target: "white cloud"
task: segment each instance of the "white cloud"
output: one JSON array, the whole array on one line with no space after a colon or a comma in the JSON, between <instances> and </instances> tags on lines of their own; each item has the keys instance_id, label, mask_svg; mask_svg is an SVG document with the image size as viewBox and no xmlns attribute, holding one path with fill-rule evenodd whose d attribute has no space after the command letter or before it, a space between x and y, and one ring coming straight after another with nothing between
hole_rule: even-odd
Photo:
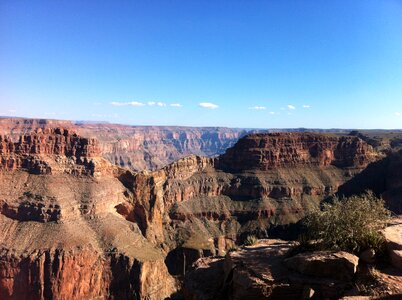
<instances>
[{"instance_id":1,"label":"white cloud","mask_svg":"<svg viewBox=\"0 0 402 300\"><path fill-rule=\"evenodd\" d=\"M400 117L401 115L401 113L399 112L395 112L395 116Z\"/></svg>"},{"instance_id":2,"label":"white cloud","mask_svg":"<svg viewBox=\"0 0 402 300\"><path fill-rule=\"evenodd\" d=\"M203 103L199 103L199 106L204 108L211 109L215 109L219 107L218 105L211 103L205 102L201 102Z\"/></svg>"},{"instance_id":3,"label":"white cloud","mask_svg":"<svg viewBox=\"0 0 402 300\"><path fill-rule=\"evenodd\" d=\"M308 109L312 107L309 105L305 105L307 104L303 105L302 107Z\"/></svg>"},{"instance_id":4,"label":"white cloud","mask_svg":"<svg viewBox=\"0 0 402 300\"><path fill-rule=\"evenodd\" d=\"M129 105L134 106L144 106L145 104L141 102L135 101L131 101L133 102L129 102Z\"/></svg>"},{"instance_id":5,"label":"white cloud","mask_svg":"<svg viewBox=\"0 0 402 300\"><path fill-rule=\"evenodd\" d=\"M111 105L116 106L136 106L136 107L140 106L144 106L145 104L141 102L136 101L128 102L119 102L113 101L115 102L111 102Z\"/></svg>"},{"instance_id":6,"label":"white cloud","mask_svg":"<svg viewBox=\"0 0 402 300\"><path fill-rule=\"evenodd\" d=\"M275 112L271 111L272 112L268 112L270 113L268 114L275 115Z\"/></svg>"},{"instance_id":7,"label":"white cloud","mask_svg":"<svg viewBox=\"0 0 402 300\"><path fill-rule=\"evenodd\" d=\"M163 102L159 102L151 101L146 103L148 104L146 105L151 106L156 106L163 107L167 106L167 104Z\"/></svg>"},{"instance_id":8,"label":"white cloud","mask_svg":"<svg viewBox=\"0 0 402 300\"><path fill-rule=\"evenodd\" d=\"M297 108L293 105L289 105L291 104L287 105L288 109L289 109L293 110Z\"/></svg>"},{"instance_id":9,"label":"white cloud","mask_svg":"<svg viewBox=\"0 0 402 300\"><path fill-rule=\"evenodd\" d=\"M137 107L142 106L149 106L154 107L156 106L161 107L165 107L169 105L169 106L174 107L182 107L182 105L178 103L166 104L168 103L163 102L149 101L145 103L137 101L127 102L122 102L114 101L110 103L110 104L114 106L133 106ZM205 103L203 104L207 104L209 103Z\"/></svg>"},{"instance_id":10,"label":"white cloud","mask_svg":"<svg viewBox=\"0 0 402 300\"><path fill-rule=\"evenodd\" d=\"M254 110L264 110L267 108L264 106L255 106L253 107L249 107L249 109Z\"/></svg>"}]
</instances>

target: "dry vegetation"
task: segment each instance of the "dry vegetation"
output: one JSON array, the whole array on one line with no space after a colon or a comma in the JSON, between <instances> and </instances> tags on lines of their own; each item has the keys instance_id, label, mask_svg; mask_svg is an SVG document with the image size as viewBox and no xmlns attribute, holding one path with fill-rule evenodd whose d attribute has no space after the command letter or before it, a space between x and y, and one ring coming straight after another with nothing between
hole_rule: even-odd
<instances>
[{"instance_id":1,"label":"dry vegetation","mask_svg":"<svg viewBox=\"0 0 402 300\"><path fill-rule=\"evenodd\" d=\"M335 198L333 202L323 204L322 209L314 212L307 217L305 221L307 228L307 233L301 239L302 244L309 243L315 240L317 247L324 249L342 250L358 254L367 249L374 249L377 253L382 252L385 241L381 231L389 220L390 216L390 212L384 207L384 201L377 198L371 191L364 194L342 199Z\"/></svg>"}]
</instances>

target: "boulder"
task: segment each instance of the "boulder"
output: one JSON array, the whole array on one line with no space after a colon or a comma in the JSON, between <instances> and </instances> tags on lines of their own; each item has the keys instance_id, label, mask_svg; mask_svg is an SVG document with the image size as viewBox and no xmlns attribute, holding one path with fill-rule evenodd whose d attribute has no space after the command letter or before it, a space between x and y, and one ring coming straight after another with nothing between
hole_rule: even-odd
<instances>
[{"instance_id":1,"label":"boulder","mask_svg":"<svg viewBox=\"0 0 402 300\"><path fill-rule=\"evenodd\" d=\"M285 263L288 268L295 270L302 274L318 277L330 278L342 280L348 280L352 279L357 269L358 261L358 257L352 254L342 251L337 252L325 251L318 251L316 252L301 253L285 260Z\"/></svg>"},{"instance_id":2,"label":"boulder","mask_svg":"<svg viewBox=\"0 0 402 300\"><path fill-rule=\"evenodd\" d=\"M390 225L384 231L384 235L387 243L387 247L388 251L391 261L392 265L397 268L402 270L402 218L395 218Z\"/></svg>"}]
</instances>

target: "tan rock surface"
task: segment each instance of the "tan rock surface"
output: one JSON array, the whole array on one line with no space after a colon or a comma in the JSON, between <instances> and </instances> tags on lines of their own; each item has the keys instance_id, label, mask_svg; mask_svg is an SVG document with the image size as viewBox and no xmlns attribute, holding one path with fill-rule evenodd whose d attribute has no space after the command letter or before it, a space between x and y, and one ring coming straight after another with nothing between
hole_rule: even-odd
<instances>
[{"instance_id":1,"label":"tan rock surface","mask_svg":"<svg viewBox=\"0 0 402 300\"><path fill-rule=\"evenodd\" d=\"M124 171L97 157L100 153L90 150L91 141L75 136L71 136L64 131L35 131L32 139L22 139L1 152L5 157L14 156L29 159L40 156L48 165L51 171L33 175L23 164L0 170L0 285L0 299L162 299L172 294L176 289L175 281L168 272L164 260L164 253L146 240L136 224L127 220L116 211L116 206L127 203L130 197L129 192L116 177Z\"/></svg>"},{"instance_id":2,"label":"tan rock surface","mask_svg":"<svg viewBox=\"0 0 402 300\"><path fill-rule=\"evenodd\" d=\"M402 270L402 218L393 218L391 224L384 231L384 233L387 243L388 250L391 261L394 266Z\"/></svg>"},{"instance_id":3,"label":"tan rock surface","mask_svg":"<svg viewBox=\"0 0 402 300\"><path fill-rule=\"evenodd\" d=\"M333 252L335 251L317 251L313 252L301 253L285 260L284 261L288 268L295 270L302 274L324 278L333 278L343 280L351 280L356 272L359 259L357 256L343 251Z\"/></svg>"}]
</instances>

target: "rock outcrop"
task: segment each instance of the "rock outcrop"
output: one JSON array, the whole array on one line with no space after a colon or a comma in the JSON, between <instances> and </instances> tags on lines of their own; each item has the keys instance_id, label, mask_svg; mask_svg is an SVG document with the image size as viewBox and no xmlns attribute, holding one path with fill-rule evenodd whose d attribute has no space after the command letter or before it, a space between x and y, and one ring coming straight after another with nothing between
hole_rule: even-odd
<instances>
[{"instance_id":1,"label":"rock outcrop","mask_svg":"<svg viewBox=\"0 0 402 300\"><path fill-rule=\"evenodd\" d=\"M339 186L343 184L366 167L369 162L375 159L375 153L371 147L356 137L342 138L329 137L316 134L284 133L280 134L257 134L248 136L242 139L224 154L216 158L207 158L192 156L180 160L157 171L121 175L122 182L133 191L133 199L124 209L124 215L136 221L141 231L147 239L156 245L160 245L169 252L166 261L167 265L179 265L179 268L170 271L177 275L178 269L182 274L197 259L203 256L223 253L233 246L234 242L242 242L247 235L252 234L262 237L279 235L281 227L287 238L291 233L291 226L303 218L308 212L317 207L322 200L336 192Z\"/></svg>"},{"instance_id":2,"label":"rock outcrop","mask_svg":"<svg viewBox=\"0 0 402 300\"><path fill-rule=\"evenodd\" d=\"M391 152L386 156L370 164L359 174L339 187L338 194L341 196L349 196L355 194L360 194L367 190L373 191L384 199L388 208L397 215L402 214L402 172L400 171L402 168L402 149L397 152Z\"/></svg>"},{"instance_id":3,"label":"rock outcrop","mask_svg":"<svg viewBox=\"0 0 402 300\"><path fill-rule=\"evenodd\" d=\"M15 143L6 138L1 139L2 167L0 171L0 252L0 299L163 299L171 295L177 288L176 281L168 272L165 262L165 252L145 239L136 223L125 219L116 208L129 202L133 195L117 178L126 171L112 165L101 157L96 140L82 138L68 129L42 129L20 137ZM27 161L40 161L44 171L37 172ZM9 164L12 159L15 163Z\"/></svg>"},{"instance_id":4,"label":"rock outcrop","mask_svg":"<svg viewBox=\"0 0 402 300\"><path fill-rule=\"evenodd\" d=\"M15 139L22 135L40 129L59 127L67 128L76 132L85 137L93 137L97 139L104 158L114 164L134 171L149 170L155 170L184 157L191 155L208 156L214 156L223 153L227 148L232 146L238 139L252 131L248 130L217 127L197 127L161 126L133 126L103 123L92 123L39 119L5 118L0 118L0 134L8 135Z\"/></svg>"},{"instance_id":5,"label":"rock outcrop","mask_svg":"<svg viewBox=\"0 0 402 300\"><path fill-rule=\"evenodd\" d=\"M384 234L387 244L388 251L391 262L398 269L402 270L402 218L393 219L393 223L384 230Z\"/></svg>"},{"instance_id":6,"label":"rock outcrop","mask_svg":"<svg viewBox=\"0 0 402 300\"><path fill-rule=\"evenodd\" d=\"M332 278L346 281L351 280L356 273L359 259L357 256L343 251L333 252L335 251L318 251L314 252L300 253L284 261L288 268L297 271L302 274L312 276L324 278Z\"/></svg>"},{"instance_id":7,"label":"rock outcrop","mask_svg":"<svg viewBox=\"0 0 402 300\"><path fill-rule=\"evenodd\" d=\"M14 142L9 136L0 136L0 167L7 170L15 170L20 168L24 168L33 173L40 174L51 173L52 169L50 163L46 161L46 157L53 156L59 162L64 159L67 164L69 159L71 164L76 164L84 166L83 172L94 172L94 163L90 158L102 156L96 139L83 138L74 133L69 130L60 128L50 129L37 129L29 134L21 135L18 140Z\"/></svg>"},{"instance_id":8,"label":"rock outcrop","mask_svg":"<svg viewBox=\"0 0 402 300\"><path fill-rule=\"evenodd\" d=\"M248 136L219 157L188 156L155 171L144 171L137 173L112 165L102 157L102 144L91 138L83 138L72 129L42 128L17 138L1 137L0 152L2 162L0 172L0 231L5 234L0 236L0 298L11 299L43 299L109 298L114 299L163 299L177 290L177 278L182 278L197 259L218 254L222 255L251 233L261 237L278 234L278 228L287 228L286 232L325 198L337 192L338 188L363 170L369 162L377 158L372 148L356 137L329 137L316 134L289 133L275 134L257 134Z\"/></svg>"},{"instance_id":9,"label":"rock outcrop","mask_svg":"<svg viewBox=\"0 0 402 300\"><path fill-rule=\"evenodd\" d=\"M311 133L291 133L253 134L239 140L235 147L228 149L225 154L220 157L219 162L221 168L236 171L248 169L264 171L282 167L311 166L326 166L333 165L339 167L347 167L366 166L369 162L373 161L375 154L372 147L359 138L355 137L341 137Z\"/></svg>"},{"instance_id":10,"label":"rock outcrop","mask_svg":"<svg viewBox=\"0 0 402 300\"><path fill-rule=\"evenodd\" d=\"M280 240L260 240L256 245L228 253L225 258L200 260L195 263L192 270L185 276L184 291L187 299L311 299L339 299L346 291L352 287L350 280L341 280L334 273L319 277L301 273L288 268L285 262L288 254L294 243ZM208 272L212 273L202 282L194 282L197 278ZM322 253L322 258L327 257Z\"/></svg>"},{"instance_id":11,"label":"rock outcrop","mask_svg":"<svg viewBox=\"0 0 402 300\"><path fill-rule=\"evenodd\" d=\"M259 240L255 245L229 252L225 257L215 258L202 258L195 262L192 269L185 276L183 291L186 299L200 300L205 299L296 299L358 299L364 295L373 295L368 299L399 299L402 294L402 273L391 268L376 270L376 278L377 282L368 280L366 272L360 264L358 269L358 257L345 252L306 252L291 256L294 242L270 239L268 240Z\"/></svg>"}]
</instances>

